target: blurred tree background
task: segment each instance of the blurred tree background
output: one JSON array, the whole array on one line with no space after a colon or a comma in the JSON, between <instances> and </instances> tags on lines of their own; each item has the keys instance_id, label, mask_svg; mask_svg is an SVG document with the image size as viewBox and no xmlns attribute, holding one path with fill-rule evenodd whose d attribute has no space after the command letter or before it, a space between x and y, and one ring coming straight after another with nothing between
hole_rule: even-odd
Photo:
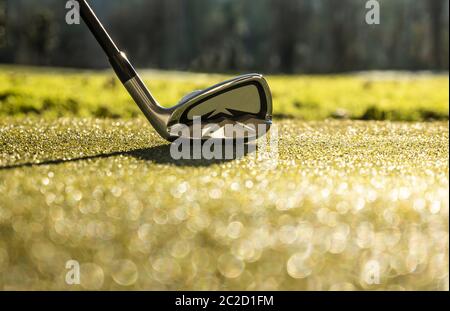
<instances>
[{"instance_id":1,"label":"blurred tree background","mask_svg":"<svg viewBox=\"0 0 450 311\"><path fill-rule=\"evenodd\" d=\"M274 73L323 73L368 70L449 70L449 0L379 0L381 7L381 25L369 25L365 23L366 0L98 0L91 0L91 4L115 39L138 67L213 72L248 71L256 70ZM0 0L0 63L87 68L101 68L109 66L100 49L83 24L70 26L65 23L65 0Z\"/></svg>"}]
</instances>

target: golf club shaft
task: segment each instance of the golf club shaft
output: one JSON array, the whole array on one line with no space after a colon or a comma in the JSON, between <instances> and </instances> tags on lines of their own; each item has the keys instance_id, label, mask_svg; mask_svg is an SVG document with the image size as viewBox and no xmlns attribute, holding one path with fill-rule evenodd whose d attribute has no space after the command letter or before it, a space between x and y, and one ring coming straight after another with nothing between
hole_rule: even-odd
<instances>
[{"instance_id":1,"label":"golf club shaft","mask_svg":"<svg viewBox=\"0 0 450 311\"><path fill-rule=\"evenodd\" d=\"M141 110L159 134L165 138L168 138L167 126L166 126L169 116L169 111L161 107L152 95L127 58L125 54L120 51L107 32L89 5L86 0L78 0L80 11L80 15L108 57L111 64L117 75L127 90Z\"/></svg>"},{"instance_id":2,"label":"golf club shaft","mask_svg":"<svg viewBox=\"0 0 450 311\"><path fill-rule=\"evenodd\" d=\"M138 75L137 73L125 55L125 54L120 51L107 32L89 5L86 0L78 0L80 7L80 15L104 51L107 55L112 66L122 83L125 83Z\"/></svg>"}]
</instances>

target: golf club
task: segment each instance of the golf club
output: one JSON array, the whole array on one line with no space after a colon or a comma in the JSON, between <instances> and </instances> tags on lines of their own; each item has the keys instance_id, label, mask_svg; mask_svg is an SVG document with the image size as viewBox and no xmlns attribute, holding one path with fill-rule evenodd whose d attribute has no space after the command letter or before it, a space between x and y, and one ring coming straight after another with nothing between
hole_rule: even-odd
<instances>
[{"instance_id":1,"label":"golf club","mask_svg":"<svg viewBox=\"0 0 450 311\"><path fill-rule=\"evenodd\" d=\"M272 123L272 99L270 89L265 79L259 74L247 74L221 83L201 91L196 91L182 98L180 102L171 108L163 108L151 94L124 53L119 50L89 5L86 0L79 0L80 10L80 15L108 57L111 64L118 77L136 103L157 132L166 140L173 141L178 138L195 139L242 139L248 141L256 139L264 134L269 130ZM201 131L195 131L195 123L201 118ZM231 132L226 130L228 124L235 130Z\"/></svg>"}]
</instances>

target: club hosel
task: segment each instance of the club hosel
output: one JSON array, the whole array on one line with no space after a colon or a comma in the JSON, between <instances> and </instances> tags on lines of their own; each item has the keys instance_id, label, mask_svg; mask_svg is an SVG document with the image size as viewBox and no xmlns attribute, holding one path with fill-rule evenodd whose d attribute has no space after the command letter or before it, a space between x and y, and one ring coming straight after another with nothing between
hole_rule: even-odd
<instances>
[{"instance_id":1,"label":"club hosel","mask_svg":"<svg viewBox=\"0 0 450 311\"><path fill-rule=\"evenodd\" d=\"M109 61L112 67L120 80L123 84L137 76L137 72L136 71L131 64L126 56L122 51L118 54L113 55L115 56L109 57Z\"/></svg>"},{"instance_id":2,"label":"club hosel","mask_svg":"<svg viewBox=\"0 0 450 311\"><path fill-rule=\"evenodd\" d=\"M129 61L125 53L121 52L116 56L110 57L109 60L116 74L145 116L161 136L166 139L169 139L170 135L167 131L166 125L168 121L168 111L160 106L156 100L151 94Z\"/></svg>"}]
</instances>

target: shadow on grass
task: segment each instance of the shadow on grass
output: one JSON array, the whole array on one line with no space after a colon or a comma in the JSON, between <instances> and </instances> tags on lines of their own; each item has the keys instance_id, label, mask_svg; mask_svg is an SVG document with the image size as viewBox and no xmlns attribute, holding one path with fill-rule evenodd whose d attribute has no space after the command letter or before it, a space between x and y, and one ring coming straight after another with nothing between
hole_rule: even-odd
<instances>
[{"instance_id":1,"label":"shadow on grass","mask_svg":"<svg viewBox=\"0 0 450 311\"><path fill-rule=\"evenodd\" d=\"M57 159L45 160L41 162L32 162L20 163L2 166L0 166L0 171L29 167L55 165L100 159L106 159L120 156L133 157L140 160L157 164L172 165L182 167L206 167L210 166L234 161L241 158L234 153L232 159L220 159L222 160L214 159L210 160L202 159L197 160L193 159L191 160L186 159L176 160L171 157L171 145L167 144L148 148L131 150L131 151L116 152L87 156L65 159ZM254 151L250 148L245 148L244 157L250 153Z\"/></svg>"}]
</instances>

